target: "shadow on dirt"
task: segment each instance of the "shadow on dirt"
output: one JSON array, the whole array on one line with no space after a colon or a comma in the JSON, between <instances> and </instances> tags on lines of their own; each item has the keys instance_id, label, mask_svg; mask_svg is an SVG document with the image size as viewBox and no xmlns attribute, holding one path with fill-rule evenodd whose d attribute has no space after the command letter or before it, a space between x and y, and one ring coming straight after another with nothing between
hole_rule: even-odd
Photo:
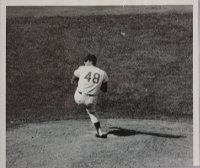
<instances>
[{"instance_id":1,"label":"shadow on dirt","mask_svg":"<svg viewBox=\"0 0 200 168\"><path fill-rule=\"evenodd\" d=\"M107 131L107 135L112 134L118 136L131 136L139 134L150 135L159 137L172 138L185 138L186 136L173 135L158 133L143 132L132 130L127 129L118 127L110 127L110 129L114 129L108 132Z\"/></svg>"}]
</instances>

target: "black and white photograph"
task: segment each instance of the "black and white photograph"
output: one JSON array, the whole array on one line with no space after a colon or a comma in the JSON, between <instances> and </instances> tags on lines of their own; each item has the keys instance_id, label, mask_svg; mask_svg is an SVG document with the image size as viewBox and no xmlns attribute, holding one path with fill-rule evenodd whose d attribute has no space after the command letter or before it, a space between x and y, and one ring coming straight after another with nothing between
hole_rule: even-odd
<instances>
[{"instance_id":1,"label":"black and white photograph","mask_svg":"<svg viewBox=\"0 0 200 168\"><path fill-rule=\"evenodd\" d=\"M99 3L70 5L55 3L50 5L43 3L25 3L1 5L5 15L1 24L5 24L4 32L5 36L1 34L1 47L6 50L0 55L4 56L5 83L5 107L5 122L5 155L6 159L3 164L8 168L140 168L153 168L188 167L199 166L199 153L198 96L200 91L196 87L199 76L193 74L198 71L198 34L195 27L198 25L196 1L181 3L175 0L174 3L154 3L150 0L149 3L143 3L131 4L121 1L116 4L109 3L105 5Z\"/></svg>"}]
</instances>

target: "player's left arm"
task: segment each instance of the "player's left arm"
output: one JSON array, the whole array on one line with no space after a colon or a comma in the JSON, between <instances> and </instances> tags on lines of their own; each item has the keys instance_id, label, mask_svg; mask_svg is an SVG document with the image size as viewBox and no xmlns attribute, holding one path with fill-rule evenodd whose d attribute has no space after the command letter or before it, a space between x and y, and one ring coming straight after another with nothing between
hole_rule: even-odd
<instances>
[{"instance_id":1,"label":"player's left arm","mask_svg":"<svg viewBox=\"0 0 200 168\"><path fill-rule=\"evenodd\" d=\"M100 88L101 91L105 93L106 91L107 93L107 83L109 79L106 73L107 72L104 72L104 76L103 79L104 77L102 84Z\"/></svg>"},{"instance_id":2,"label":"player's left arm","mask_svg":"<svg viewBox=\"0 0 200 168\"><path fill-rule=\"evenodd\" d=\"M71 80L71 84L74 84L75 82L78 83L79 79L79 78L74 75L73 76Z\"/></svg>"},{"instance_id":3,"label":"player's left arm","mask_svg":"<svg viewBox=\"0 0 200 168\"><path fill-rule=\"evenodd\" d=\"M102 83L102 84L100 88L101 91L105 93L107 90L107 82L106 82Z\"/></svg>"}]
</instances>

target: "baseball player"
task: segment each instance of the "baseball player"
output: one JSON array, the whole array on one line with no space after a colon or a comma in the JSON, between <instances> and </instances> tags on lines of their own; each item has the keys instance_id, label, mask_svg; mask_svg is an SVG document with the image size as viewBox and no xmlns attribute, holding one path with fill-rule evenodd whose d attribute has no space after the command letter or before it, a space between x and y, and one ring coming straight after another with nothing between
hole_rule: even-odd
<instances>
[{"instance_id":1,"label":"baseball player","mask_svg":"<svg viewBox=\"0 0 200 168\"><path fill-rule=\"evenodd\" d=\"M84 62L85 66L81 66L76 70L75 71L71 81L72 84L78 81L78 85L76 91L74 95L75 102L79 105L84 105L86 106L86 110L89 116L97 131L96 137L101 138L107 138L107 135L102 133L102 130L101 130L99 118L96 112L96 107L99 91L106 92L107 90L107 84L108 80L109 80L107 75L106 72L97 67L96 66L97 59L95 55L89 54L88 54Z\"/></svg>"}]
</instances>

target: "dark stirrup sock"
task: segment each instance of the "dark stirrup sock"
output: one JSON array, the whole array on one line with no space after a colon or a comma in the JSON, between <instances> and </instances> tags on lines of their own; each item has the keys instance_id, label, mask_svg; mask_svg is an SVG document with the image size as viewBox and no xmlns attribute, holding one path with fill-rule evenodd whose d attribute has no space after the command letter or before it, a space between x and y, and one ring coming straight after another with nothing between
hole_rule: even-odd
<instances>
[{"instance_id":1,"label":"dark stirrup sock","mask_svg":"<svg viewBox=\"0 0 200 168\"><path fill-rule=\"evenodd\" d=\"M96 122L98 123L94 123L94 125L96 129L98 134L99 134L100 122Z\"/></svg>"}]
</instances>

